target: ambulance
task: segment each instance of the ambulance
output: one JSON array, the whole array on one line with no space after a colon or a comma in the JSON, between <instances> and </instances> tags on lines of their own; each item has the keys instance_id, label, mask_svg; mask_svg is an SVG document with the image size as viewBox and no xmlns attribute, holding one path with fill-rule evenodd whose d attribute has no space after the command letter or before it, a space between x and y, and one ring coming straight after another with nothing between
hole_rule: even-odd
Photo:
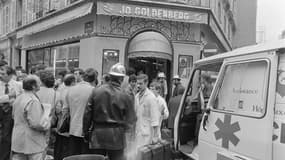
<instances>
[{"instance_id":1,"label":"ambulance","mask_svg":"<svg viewBox=\"0 0 285 160\"><path fill-rule=\"evenodd\" d=\"M175 118L174 127L174 148L187 157L196 160L285 160L285 39L279 41L240 48L229 52L202 59L196 62L185 92L183 96Z\"/></svg>"}]
</instances>

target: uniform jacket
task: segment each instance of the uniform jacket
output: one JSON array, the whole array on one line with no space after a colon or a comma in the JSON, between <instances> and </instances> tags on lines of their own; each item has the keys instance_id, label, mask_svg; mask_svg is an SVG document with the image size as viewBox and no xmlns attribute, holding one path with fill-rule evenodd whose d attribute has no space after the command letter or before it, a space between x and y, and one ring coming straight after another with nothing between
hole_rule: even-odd
<instances>
[{"instance_id":1,"label":"uniform jacket","mask_svg":"<svg viewBox=\"0 0 285 160\"><path fill-rule=\"evenodd\" d=\"M84 117L84 121L83 128L85 134L88 134L88 131L91 127L90 145L91 149L100 149L119 150L125 148L125 135L126 129L134 123L135 123L136 119L134 108L131 98L127 93L122 90L119 84L114 82L111 82L100 86L94 89L88 103Z\"/></svg>"},{"instance_id":2,"label":"uniform jacket","mask_svg":"<svg viewBox=\"0 0 285 160\"><path fill-rule=\"evenodd\" d=\"M18 97L17 97L13 105L14 117L14 124L12 138L12 151L19 153L30 154L42 152L46 149L47 145L46 140L46 133L39 123L40 123L41 118L44 113L44 109L41 104L38 98L31 92L25 92Z\"/></svg>"}]
</instances>

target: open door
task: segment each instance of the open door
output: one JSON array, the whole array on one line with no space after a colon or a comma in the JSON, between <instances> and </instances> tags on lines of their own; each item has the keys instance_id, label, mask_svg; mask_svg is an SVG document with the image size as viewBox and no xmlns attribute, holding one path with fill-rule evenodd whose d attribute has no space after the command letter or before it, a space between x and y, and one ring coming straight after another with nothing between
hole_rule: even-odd
<instances>
[{"instance_id":1,"label":"open door","mask_svg":"<svg viewBox=\"0 0 285 160\"><path fill-rule=\"evenodd\" d=\"M210 96L217 77L219 71L223 61L216 61L211 63L195 65L195 68L191 75L191 77L185 93L182 98L181 103L176 115L174 127L174 141L175 149L180 151L185 155L191 157L192 152L198 143L198 138L200 123L208 101Z\"/></svg>"},{"instance_id":2,"label":"open door","mask_svg":"<svg viewBox=\"0 0 285 160\"><path fill-rule=\"evenodd\" d=\"M204 114L199 135L199 160L272 160L272 139L275 96L276 81L278 58L275 52L267 53L260 53L226 59L223 65L207 107L211 110L208 114Z\"/></svg>"}]
</instances>

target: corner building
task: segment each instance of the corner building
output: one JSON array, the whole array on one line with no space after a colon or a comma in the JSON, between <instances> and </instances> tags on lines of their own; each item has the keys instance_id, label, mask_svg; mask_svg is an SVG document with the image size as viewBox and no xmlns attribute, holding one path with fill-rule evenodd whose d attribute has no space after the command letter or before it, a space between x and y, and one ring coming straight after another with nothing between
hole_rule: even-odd
<instances>
[{"instance_id":1,"label":"corner building","mask_svg":"<svg viewBox=\"0 0 285 160\"><path fill-rule=\"evenodd\" d=\"M113 64L120 62L124 64L128 67L132 67L149 75L150 79L154 79L159 71L166 73L168 83L170 88L171 77L178 73L182 78L182 82L185 83L189 77L193 62L204 57L204 47L208 44L215 46L216 54L231 50L233 49L233 41L237 28L237 6L238 0L93 0L49 0L45 1L37 0L8 0L1 5L5 8L6 3L16 3L16 5L11 5L10 9L16 8L15 16L15 22L10 24L17 24L10 32L2 31L2 40L0 39L0 44L6 40L8 48L5 52L10 58L10 65L15 66L20 65L29 70L34 66L38 64L42 64L58 70L65 68L75 68L79 67L84 69L92 67L98 70L99 74L99 78L106 73ZM5 17L6 11L2 9L2 17Z\"/></svg>"}]
</instances>

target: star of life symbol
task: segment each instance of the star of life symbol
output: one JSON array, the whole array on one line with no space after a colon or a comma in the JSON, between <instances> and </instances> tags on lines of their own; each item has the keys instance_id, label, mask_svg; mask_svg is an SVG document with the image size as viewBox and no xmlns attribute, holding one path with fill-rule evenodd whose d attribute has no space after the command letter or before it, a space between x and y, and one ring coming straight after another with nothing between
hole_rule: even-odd
<instances>
[{"instance_id":1,"label":"star of life symbol","mask_svg":"<svg viewBox=\"0 0 285 160\"><path fill-rule=\"evenodd\" d=\"M238 131L240 131L240 127L238 122L231 124L231 115L227 115L227 113L224 117L224 122L222 122L222 120L218 118L215 124L217 126L218 130L214 133L215 135L216 140L222 139L222 147L228 149L229 147L229 142L236 146L239 142L240 140L234 133Z\"/></svg>"}]
</instances>

